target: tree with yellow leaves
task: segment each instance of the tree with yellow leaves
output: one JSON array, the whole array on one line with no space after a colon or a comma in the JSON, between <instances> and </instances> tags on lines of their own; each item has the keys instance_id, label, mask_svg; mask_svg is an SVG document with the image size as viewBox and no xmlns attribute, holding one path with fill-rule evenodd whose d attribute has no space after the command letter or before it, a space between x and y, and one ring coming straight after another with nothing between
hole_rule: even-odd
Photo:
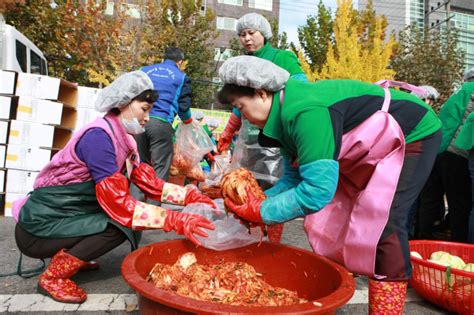
<instances>
[{"instance_id":1,"label":"tree with yellow leaves","mask_svg":"<svg viewBox=\"0 0 474 315\"><path fill-rule=\"evenodd\" d=\"M305 60L303 52L299 51L298 54L303 69L310 80L329 79L354 79L369 82L373 82L383 79L393 79L395 72L388 68L395 42L392 36L386 43L384 38L386 23L384 17L373 16L373 25L369 25L366 19L359 18L357 14L352 8L352 0L338 0L338 8L336 12L336 17L333 28L334 36L334 43L328 45L328 49L325 63L320 71L311 71L309 65ZM369 26L371 36L367 36Z\"/></svg>"}]
</instances>

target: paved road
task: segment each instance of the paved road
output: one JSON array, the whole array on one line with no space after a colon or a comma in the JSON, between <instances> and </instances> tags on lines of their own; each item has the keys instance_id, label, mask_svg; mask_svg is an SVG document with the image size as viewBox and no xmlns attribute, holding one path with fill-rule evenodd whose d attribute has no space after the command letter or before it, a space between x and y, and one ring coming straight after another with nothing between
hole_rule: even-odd
<instances>
[{"instance_id":1,"label":"paved road","mask_svg":"<svg viewBox=\"0 0 474 315\"><path fill-rule=\"evenodd\" d=\"M82 305L65 304L59 303L36 293L37 277L26 279L16 276L0 277L0 314L59 314L72 313L81 315L96 314L139 314L136 297L132 289L127 286L120 274L120 264L122 260L128 253L130 249L128 243L120 246L97 260L101 266L100 271L81 272L74 277L75 281L88 292L88 300ZM14 223L11 218L0 217L0 248L2 253L0 257L0 274L16 271L19 253L16 247L13 235ZM356 280L356 293L349 303L338 310L336 314L367 314L367 279L359 276ZM422 300L413 290L409 289L405 310L405 314L450 314ZM302 229L302 220L296 220L286 224L283 236L283 243L311 250ZM159 231L145 231L141 244L148 244L164 240L180 238L172 233L163 233ZM31 268L38 264L37 260L25 258L23 262L24 268Z\"/></svg>"}]
</instances>

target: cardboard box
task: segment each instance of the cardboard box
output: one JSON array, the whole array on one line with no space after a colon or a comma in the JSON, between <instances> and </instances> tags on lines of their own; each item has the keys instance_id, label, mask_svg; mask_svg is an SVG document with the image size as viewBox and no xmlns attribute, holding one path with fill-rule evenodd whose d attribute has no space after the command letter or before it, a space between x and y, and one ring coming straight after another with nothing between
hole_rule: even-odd
<instances>
[{"instance_id":1,"label":"cardboard box","mask_svg":"<svg viewBox=\"0 0 474 315\"><path fill-rule=\"evenodd\" d=\"M18 105L16 115L16 119L22 121L26 121L47 124L60 125L61 123L63 111L63 104L56 102L47 100L43 100L30 97L26 96L20 96L18 101Z\"/></svg>"},{"instance_id":2,"label":"cardboard box","mask_svg":"<svg viewBox=\"0 0 474 315\"><path fill-rule=\"evenodd\" d=\"M0 94L6 94L13 95L15 94L15 90L17 78L17 73L13 71L1 70L0 71Z\"/></svg>"},{"instance_id":3,"label":"cardboard box","mask_svg":"<svg viewBox=\"0 0 474 315\"><path fill-rule=\"evenodd\" d=\"M38 123L20 121L16 120L12 120L10 123L9 144L26 145L36 147L52 147L53 143L54 131L54 126L51 126Z\"/></svg>"},{"instance_id":4,"label":"cardboard box","mask_svg":"<svg viewBox=\"0 0 474 315\"><path fill-rule=\"evenodd\" d=\"M7 177L5 191L8 193L28 193L33 190L33 186L36 178L39 172L19 170L13 169L7 169Z\"/></svg>"},{"instance_id":5,"label":"cardboard box","mask_svg":"<svg viewBox=\"0 0 474 315\"><path fill-rule=\"evenodd\" d=\"M58 101L69 107L75 108L77 104L77 84L61 79L41 75L25 73L19 73L17 81L15 94L18 96L29 96L34 98Z\"/></svg>"},{"instance_id":6,"label":"cardboard box","mask_svg":"<svg viewBox=\"0 0 474 315\"><path fill-rule=\"evenodd\" d=\"M6 144L8 140L8 134L9 122L7 121L1 121L0 119L0 144Z\"/></svg>"},{"instance_id":7,"label":"cardboard box","mask_svg":"<svg viewBox=\"0 0 474 315\"><path fill-rule=\"evenodd\" d=\"M15 119L16 111L18 103L18 97L14 96L0 96L0 119L7 119L5 120L11 119Z\"/></svg>"},{"instance_id":8,"label":"cardboard box","mask_svg":"<svg viewBox=\"0 0 474 315\"><path fill-rule=\"evenodd\" d=\"M92 109L82 108L77 108L77 117L75 129L78 130L90 122L94 121L97 117L101 117L105 114L99 112Z\"/></svg>"},{"instance_id":9,"label":"cardboard box","mask_svg":"<svg viewBox=\"0 0 474 315\"><path fill-rule=\"evenodd\" d=\"M4 145L0 145L0 168L4 168L5 166L6 150L6 146Z\"/></svg>"},{"instance_id":10,"label":"cardboard box","mask_svg":"<svg viewBox=\"0 0 474 315\"><path fill-rule=\"evenodd\" d=\"M10 124L9 140L9 144L22 145L52 149L50 148L60 149L64 147L72 136L72 131L67 128L62 128L59 126L53 126L30 122L25 122L16 120L12 120Z\"/></svg>"},{"instance_id":11,"label":"cardboard box","mask_svg":"<svg viewBox=\"0 0 474 315\"><path fill-rule=\"evenodd\" d=\"M12 217L12 203L23 198L26 197L27 194L10 193L6 193L5 196L5 202L4 213L5 217Z\"/></svg>"},{"instance_id":12,"label":"cardboard box","mask_svg":"<svg viewBox=\"0 0 474 315\"><path fill-rule=\"evenodd\" d=\"M101 90L102 89L79 86L78 89L77 108L85 108L94 109L94 105L98 95Z\"/></svg>"},{"instance_id":13,"label":"cardboard box","mask_svg":"<svg viewBox=\"0 0 474 315\"><path fill-rule=\"evenodd\" d=\"M51 150L43 149L42 148L25 146L9 144L7 147L7 153L5 165L6 168L11 168L15 169L35 171L39 171L50 161L51 155Z\"/></svg>"}]
</instances>

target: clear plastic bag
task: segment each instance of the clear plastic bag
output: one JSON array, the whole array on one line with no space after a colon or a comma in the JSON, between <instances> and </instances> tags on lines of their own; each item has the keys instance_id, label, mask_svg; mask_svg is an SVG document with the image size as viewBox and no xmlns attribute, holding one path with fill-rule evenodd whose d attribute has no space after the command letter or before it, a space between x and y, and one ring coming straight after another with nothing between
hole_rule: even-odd
<instances>
[{"instance_id":1,"label":"clear plastic bag","mask_svg":"<svg viewBox=\"0 0 474 315\"><path fill-rule=\"evenodd\" d=\"M204 155L208 153L212 150L214 145L212 141L200 124L197 122L193 121L188 124L181 123L179 124L175 134L177 148L184 154L197 157L199 162Z\"/></svg>"},{"instance_id":2,"label":"clear plastic bag","mask_svg":"<svg viewBox=\"0 0 474 315\"><path fill-rule=\"evenodd\" d=\"M212 141L198 122L193 121L189 124L180 123L176 131L176 138L174 146L174 154L172 164L172 173L176 175L180 174L194 180L203 181L205 180L204 174L199 164L204 155L211 151L213 149L213 145Z\"/></svg>"},{"instance_id":3,"label":"clear plastic bag","mask_svg":"<svg viewBox=\"0 0 474 315\"><path fill-rule=\"evenodd\" d=\"M242 119L242 125L239 132L239 137L235 144L235 148L232 157L232 161L230 169L233 170L242 167L251 171L263 189L273 186L283 174L283 159L278 148L267 148L261 147L258 143L258 135L260 130L245 119Z\"/></svg>"},{"instance_id":4,"label":"clear plastic bag","mask_svg":"<svg viewBox=\"0 0 474 315\"><path fill-rule=\"evenodd\" d=\"M208 186L219 186L221 180L224 175L228 172L231 165L230 163L230 159L231 159L230 155L215 155L214 157L214 161L211 166L211 170L210 172L206 174L206 180L205 184Z\"/></svg>"},{"instance_id":5,"label":"clear plastic bag","mask_svg":"<svg viewBox=\"0 0 474 315\"><path fill-rule=\"evenodd\" d=\"M233 214L226 214L224 208L223 199L218 199L214 200L217 206L217 210L206 204L198 203L191 204L185 207L182 212L187 213L196 214L206 218L215 226L215 230L204 230L208 235L208 237L195 236L205 248L212 249L219 251L242 247L268 239L267 237L263 237L260 227L250 228L250 229L241 224L239 220L234 218Z\"/></svg>"}]
</instances>

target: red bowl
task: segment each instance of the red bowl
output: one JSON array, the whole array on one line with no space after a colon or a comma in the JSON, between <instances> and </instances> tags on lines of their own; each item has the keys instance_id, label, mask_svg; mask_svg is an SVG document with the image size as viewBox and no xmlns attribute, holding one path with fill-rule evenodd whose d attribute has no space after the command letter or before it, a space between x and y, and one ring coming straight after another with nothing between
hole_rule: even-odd
<instances>
[{"instance_id":1,"label":"red bowl","mask_svg":"<svg viewBox=\"0 0 474 315\"><path fill-rule=\"evenodd\" d=\"M281 244L274 244L265 242L227 251L215 251L196 246L187 240L171 240L152 244L141 248L129 254L122 263L121 272L127 284L137 292L140 311L141 314L186 314L190 313L209 314L334 314L337 308L345 304L353 296L355 289L355 283L350 273L343 267L323 257L302 249ZM246 262L254 267L264 278L271 285L297 291L300 297L310 301L306 303L284 306L259 307L251 306L247 307L235 306L197 300L181 296L171 292L162 290L144 280L155 263L174 264L180 256L187 252L195 253L198 263L215 264L222 260Z\"/></svg>"}]
</instances>

